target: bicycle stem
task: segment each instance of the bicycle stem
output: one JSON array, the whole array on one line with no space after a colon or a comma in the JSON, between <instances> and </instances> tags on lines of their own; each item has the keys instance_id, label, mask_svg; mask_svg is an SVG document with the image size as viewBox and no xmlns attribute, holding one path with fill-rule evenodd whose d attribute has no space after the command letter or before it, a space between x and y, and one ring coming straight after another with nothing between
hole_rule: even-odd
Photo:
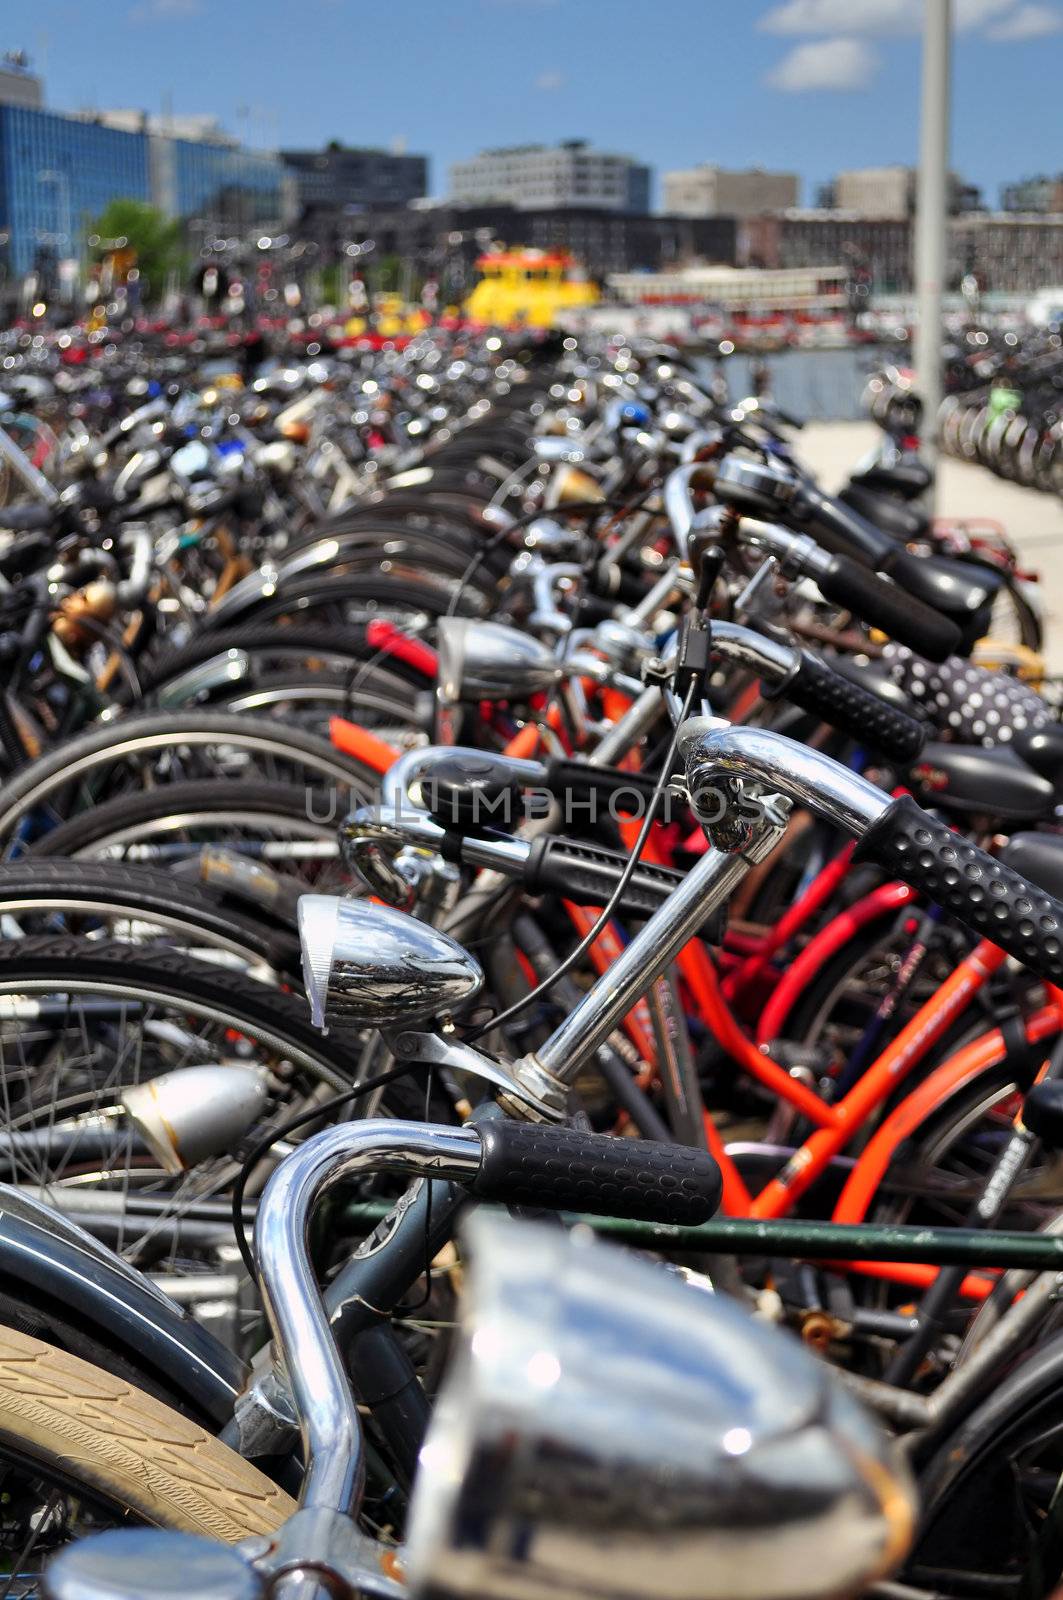
<instances>
[{"instance_id":1,"label":"bicycle stem","mask_svg":"<svg viewBox=\"0 0 1063 1600\"><path fill-rule=\"evenodd\" d=\"M626 946L621 955L537 1051L522 1058L514 1068L519 1077L522 1069L544 1072L571 1086L587 1061L616 1028L653 981L735 891L750 869L768 856L787 827L784 807L774 810L765 805L753 838L741 852L727 853L711 848Z\"/></svg>"}]
</instances>

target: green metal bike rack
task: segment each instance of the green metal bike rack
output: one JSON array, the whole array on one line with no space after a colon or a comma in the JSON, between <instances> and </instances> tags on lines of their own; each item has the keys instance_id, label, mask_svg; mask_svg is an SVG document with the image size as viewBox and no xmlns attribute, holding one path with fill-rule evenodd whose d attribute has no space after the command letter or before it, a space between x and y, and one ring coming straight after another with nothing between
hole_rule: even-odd
<instances>
[{"instance_id":1,"label":"green metal bike rack","mask_svg":"<svg viewBox=\"0 0 1063 1600\"><path fill-rule=\"evenodd\" d=\"M634 1247L666 1253L772 1257L777 1256L844 1262L855 1260L1048 1271L1063 1270L1063 1236L960 1228L936 1228L913 1225L836 1224L822 1221L782 1220L765 1221L723 1218L689 1228L612 1218L564 1213L563 1218L567 1226L584 1225L600 1235ZM350 1226L373 1225L389 1212L386 1201L351 1202L343 1220Z\"/></svg>"}]
</instances>

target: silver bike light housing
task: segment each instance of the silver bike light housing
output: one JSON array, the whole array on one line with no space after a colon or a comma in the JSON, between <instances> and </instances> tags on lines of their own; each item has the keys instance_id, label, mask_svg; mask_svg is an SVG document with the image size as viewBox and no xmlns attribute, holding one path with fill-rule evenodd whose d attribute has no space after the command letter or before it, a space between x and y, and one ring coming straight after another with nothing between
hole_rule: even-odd
<instances>
[{"instance_id":1,"label":"silver bike light housing","mask_svg":"<svg viewBox=\"0 0 1063 1600\"><path fill-rule=\"evenodd\" d=\"M438 695L441 703L451 705L482 700L512 699L521 700L553 688L562 676L562 669L553 651L533 637L501 624L451 617L439 620L437 641L439 672Z\"/></svg>"},{"instance_id":2,"label":"silver bike light housing","mask_svg":"<svg viewBox=\"0 0 1063 1600\"><path fill-rule=\"evenodd\" d=\"M68 1544L48 1565L43 1584L43 1600L193 1600L265 1600L266 1585L254 1568L236 1551L213 1540L187 1533L149 1529L115 1528Z\"/></svg>"},{"instance_id":3,"label":"silver bike light housing","mask_svg":"<svg viewBox=\"0 0 1063 1600\"><path fill-rule=\"evenodd\" d=\"M798 486L793 474L777 461L762 461L735 454L728 454L719 462L715 477L714 490L717 500L742 514L771 519L780 516L793 500Z\"/></svg>"},{"instance_id":4,"label":"silver bike light housing","mask_svg":"<svg viewBox=\"0 0 1063 1600\"><path fill-rule=\"evenodd\" d=\"M463 1333L423 1448L408 1533L406 1570L414 1593L444 1600L777 1600L822 1600L856 1594L896 1565L908 1548L916 1512L912 1484L895 1446L827 1369L789 1335L753 1319L734 1302L691 1289L663 1269L600 1244L479 1213L467 1228L473 1261L464 1297Z\"/></svg>"},{"instance_id":5,"label":"silver bike light housing","mask_svg":"<svg viewBox=\"0 0 1063 1600\"><path fill-rule=\"evenodd\" d=\"M536 460L545 464L563 463L573 465L581 463L585 460L586 453L581 443L565 435L543 435L535 437L531 442Z\"/></svg>"},{"instance_id":6,"label":"silver bike light housing","mask_svg":"<svg viewBox=\"0 0 1063 1600\"><path fill-rule=\"evenodd\" d=\"M476 995L484 983L483 972L474 958L449 936L402 912L356 900L319 895L301 895L298 910L303 976L314 1025L323 1029L331 1018L358 1026L373 1027L411 1026L448 1018L457 1007Z\"/></svg>"},{"instance_id":7,"label":"silver bike light housing","mask_svg":"<svg viewBox=\"0 0 1063 1600\"><path fill-rule=\"evenodd\" d=\"M269 1097L268 1073L262 1067L233 1062L191 1067L164 1074L123 1090L118 1100L126 1115L165 1171L175 1175L188 1171L207 1160L229 1152L262 1116Z\"/></svg>"}]
</instances>

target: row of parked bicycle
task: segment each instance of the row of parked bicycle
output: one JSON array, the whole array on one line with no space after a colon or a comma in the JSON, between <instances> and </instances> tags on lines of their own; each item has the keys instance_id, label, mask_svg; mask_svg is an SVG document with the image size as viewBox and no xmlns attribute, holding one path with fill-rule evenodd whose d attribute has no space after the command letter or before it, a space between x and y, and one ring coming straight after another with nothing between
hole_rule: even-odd
<instances>
[{"instance_id":1,"label":"row of parked bicycle","mask_svg":"<svg viewBox=\"0 0 1063 1600\"><path fill-rule=\"evenodd\" d=\"M952 457L982 464L1003 478L1056 495L1063 494L1063 339L1055 326L1029 335L974 330L948 352L946 394L937 417L937 435L942 449ZM873 415L885 426L917 434L921 425L921 408L913 388L914 373L893 367L873 376L866 395Z\"/></svg>"},{"instance_id":2,"label":"row of parked bicycle","mask_svg":"<svg viewBox=\"0 0 1063 1600\"><path fill-rule=\"evenodd\" d=\"M932 525L918 507L929 476L915 449L891 440L833 497L801 466L799 425L767 402L714 402L680 354L647 344L430 335L394 349L224 370L209 350L114 349L47 419L55 446L34 462L37 414L0 436L15 501L2 520L0 876L0 1597L277 1596L711 1597L1049 1595L1062 1576L1063 1338L1059 1325L1063 1063L1063 843L1055 827L1063 733L1038 689L1040 617L1007 539L976 524Z\"/></svg>"}]
</instances>

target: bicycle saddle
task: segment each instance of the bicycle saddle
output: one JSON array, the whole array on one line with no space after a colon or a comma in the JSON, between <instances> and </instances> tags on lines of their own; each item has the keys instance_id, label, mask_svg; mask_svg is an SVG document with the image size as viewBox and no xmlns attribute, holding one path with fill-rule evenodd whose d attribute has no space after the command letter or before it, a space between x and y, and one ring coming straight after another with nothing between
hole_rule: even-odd
<instances>
[{"instance_id":1,"label":"bicycle saddle","mask_svg":"<svg viewBox=\"0 0 1063 1600\"><path fill-rule=\"evenodd\" d=\"M930 518L922 508L909 504L876 490L851 484L838 497L874 525L898 539L903 544L923 539L929 531Z\"/></svg>"},{"instance_id":2,"label":"bicycle saddle","mask_svg":"<svg viewBox=\"0 0 1063 1600\"><path fill-rule=\"evenodd\" d=\"M924 462L915 458L908 458L891 465L876 463L866 469L851 476L849 487L869 490L879 494L889 494L906 501L917 497L928 489L932 481L932 473Z\"/></svg>"},{"instance_id":3,"label":"bicycle saddle","mask_svg":"<svg viewBox=\"0 0 1063 1600\"><path fill-rule=\"evenodd\" d=\"M1063 835L1029 832L1019 832L1012 837L1000 855L1001 861L1047 892L1057 897L1063 896Z\"/></svg>"},{"instance_id":4,"label":"bicycle saddle","mask_svg":"<svg viewBox=\"0 0 1063 1600\"><path fill-rule=\"evenodd\" d=\"M1063 787L1063 724L1047 722L1035 727L1028 727L1014 733L1012 747L1018 756L1033 769L1051 782L1058 788Z\"/></svg>"},{"instance_id":5,"label":"bicycle saddle","mask_svg":"<svg viewBox=\"0 0 1063 1600\"><path fill-rule=\"evenodd\" d=\"M1047 816L1056 801L1053 786L1007 749L937 743L926 744L918 762L909 771L914 793L923 805L959 816L983 814L1008 822L1034 821Z\"/></svg>"},{"instance_id":6,"label":"bicycle saddle","mask_svg":"<svg viewBox=\"0 0 1063 1600\"><path fill-rule=\"evenodd\" d=\"M1051 1150L1063 1149L1063 1082L1056 1080L1047 1080L1032 1086L1027 1092L1024 1101L1022 1117L1027 1128L1033 1133Z\"/></svg>"},{"instance_id":7,"label":"bicycle saddle","mask_svg":"<svg viewBox=\"0 0 1063 1600\"><path fill-rule=\"evenodd\" d=\"M905 564L897 579L909 594L933 607L956 623L961 628L963 649L969 649L988 630L993 604L1004 582L1004 573L979 564L928 555L911 557Z\"/></svg>"}]
</instances>

